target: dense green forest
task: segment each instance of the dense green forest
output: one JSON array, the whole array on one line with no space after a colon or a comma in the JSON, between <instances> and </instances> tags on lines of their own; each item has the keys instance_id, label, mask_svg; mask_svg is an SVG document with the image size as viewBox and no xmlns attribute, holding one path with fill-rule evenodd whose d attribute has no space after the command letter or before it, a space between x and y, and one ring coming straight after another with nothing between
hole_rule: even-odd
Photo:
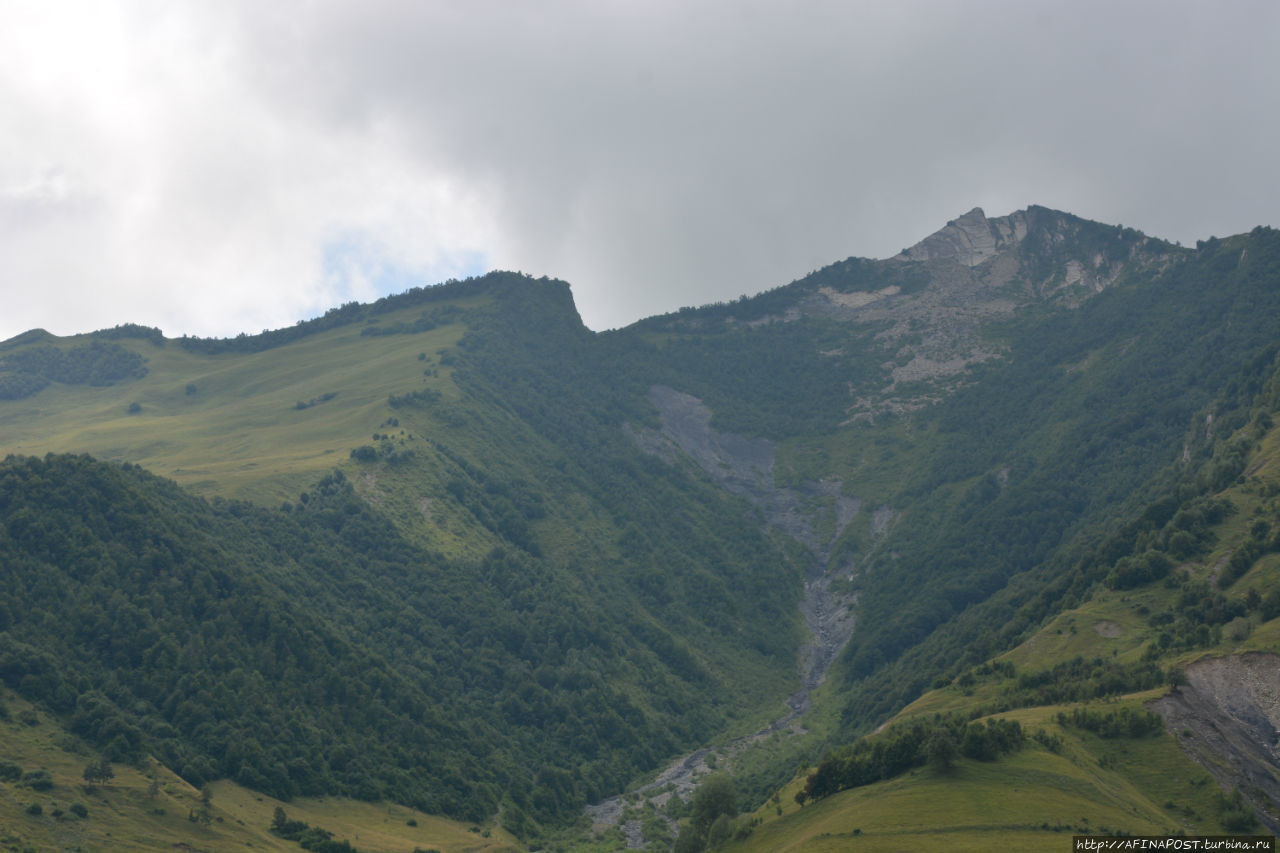
<instances>
[{"instance_id":1,"label":"dense green forest","mask_svg":"<svg viewBox=\"0 0 1280 853\"><path fill-rule=\"evenodd\" d=\"M205 503L138 469L65 456L42 459L11 457L0 466L0 558L10 579L0 603L0 678L24 696L66 716L68 727L118 762L153 754L195 785L223 776L279 797L326 793L410 803L425 810L479 820L504 801L507 824L527 835L538 821L561 819L672 753L714 733L731 694L677 637L628 607L618 606L516 549L497 549L477 563L457 563L414 548L354 494L340 473L326 478L290 510L269 510L240 502ZM742 552L727 562L739 568L752 557Z\"/></svg>"}]
</instances>

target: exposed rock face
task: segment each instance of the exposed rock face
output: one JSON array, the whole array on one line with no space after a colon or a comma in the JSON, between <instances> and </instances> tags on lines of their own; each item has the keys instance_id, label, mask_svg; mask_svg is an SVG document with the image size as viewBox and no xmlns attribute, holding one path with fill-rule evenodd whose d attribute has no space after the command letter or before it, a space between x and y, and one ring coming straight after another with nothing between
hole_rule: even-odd
<instances>
[{"instance_id":1,"label":"exposed rock face","mask_svg":"<svg viewBox=\"0 0 1280 853\"><path fill-rule=\"evenodd\" d=\"M988 219L981 208L977 207L949 223L942 229L901 253L897 258L909 260L951 260L969 267L978 266L1004 249L1022 240L1026 236L1028 228L1026 211L1018 211L1004 217Z\"/></svg>"},{"instance_id":2,"label":"exposed rock face","mask_svg":"<svg viewBox=\"0 0 1280 853\"><path fill-rule=\"evenodd\" d=\"M1188 684L1149 705L1166 720L1166 725L1192 759L1206 768L1225 790L1238 785L1270 832L1280 833L1280 818L1274 806L1280 798L1280 656L1263 653L1248 653L1243 655L1199 660L1186 669Z\"/></svg>"}]
</instances>

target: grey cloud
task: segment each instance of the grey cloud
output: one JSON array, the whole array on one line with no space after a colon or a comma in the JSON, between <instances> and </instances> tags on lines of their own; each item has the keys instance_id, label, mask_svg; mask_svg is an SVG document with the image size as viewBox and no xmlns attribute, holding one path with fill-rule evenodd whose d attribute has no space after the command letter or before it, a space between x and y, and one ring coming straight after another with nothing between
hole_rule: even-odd
<instances>
[{"instance_id":1,"label":"grey cloud","mask_svg":"<svg viewBox=\"0 0 1280 853\"><path fill-rule=\"evenodd\" d=\"M943 2L901 3L551 2L537 4L417 2L211 5L200 9L211 63L225 75L207 121L219 130L201 144L189 123L157 146L174 182L163 198L223 239L241 266L259 263L288 281L268 316L324 309L321 251L326 232L383 230L378 239L393 267L428 269L434 258L483 254L491 265L568 279L587 322L595 328L625 324L647 314L762 290L849 255L889 256L976 204L997 215L1035 202L1185 241L1274 222L1280 169L1270 152L1280 124L1276 101L1280 15L1271 4ZM237 216L255 227L218 226ZM252 304L227 317L252 316Z\"/></svg>"},{"instance_id":2,"label":"grey cloud","mask_svg":"<svg viewBox=\"0 0 1280 853\"><path fill-rule=\"evenodd\" d=\"M498 263L569 278L589 321L611 326L681 304L757 291L849 254L888 255L976 203L1000 212L1030 203L1046 203L1185 240L1216 221L1242 228L1270 211L1237 195L1240 187L1192 177L1197 169L1213 172L1216 152L1240 152L1253 168L1266 161L1256 146L1276 120L1246 107L1249 90L1266 99L1275 63L1265 46L1276 29L1276 15L1260 3L1212 10L1190 5L905 4L892 9L844 4L756 5L551 3L508 13L509 4L482 4L476 12L394 4L336 9L313 20L293 49L325 68L310 99L325 120L350 126L390 120L405 134L410 153L431 166L497 187Z\"/></svg>"}]
</instances>

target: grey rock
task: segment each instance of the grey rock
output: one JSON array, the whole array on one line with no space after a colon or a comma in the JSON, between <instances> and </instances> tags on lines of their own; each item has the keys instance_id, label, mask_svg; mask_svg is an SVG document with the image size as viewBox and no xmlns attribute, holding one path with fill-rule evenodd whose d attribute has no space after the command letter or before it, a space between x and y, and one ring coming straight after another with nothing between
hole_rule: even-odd
<instances>
[{"instance_id":1,"label":"grey rock","mask_svg":"<svg viewBox=\"0 0 1280 853\"><path fill-rule=\"evenodd\" d=\"M1267 653L1248 653L1233 656L1202 659L1186 667L1187 684L1148 704L1151 709L1162 716L1183 750L1208 771L1225 791L1237 785L1271 833L1280 833L1280 817L1273 808L1280 798L1280 656Z\"/></svg>"}]
</instances>

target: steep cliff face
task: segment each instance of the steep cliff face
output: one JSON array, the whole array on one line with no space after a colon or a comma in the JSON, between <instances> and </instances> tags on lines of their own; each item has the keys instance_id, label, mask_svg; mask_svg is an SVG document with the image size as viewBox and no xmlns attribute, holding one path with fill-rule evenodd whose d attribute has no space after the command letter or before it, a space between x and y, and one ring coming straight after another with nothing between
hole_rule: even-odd
<instances>
[{"instance_id":1,"label":"steep cliff face","mask_svg":"<svg viewBox=\"0 0 1280 853\"><path fill-rule=\"evenodd\" d=\"M1166 720L1168 730L1175 734L1181 747L1198 763L1205 767L1226 790L1238 785L1270 832L1280 832L1280 817L1275 808L1280 796L1280 655L1258 653L1203 659L1186 668L1188 684L1150 704Z\"/></svg>"}]
</instances>

